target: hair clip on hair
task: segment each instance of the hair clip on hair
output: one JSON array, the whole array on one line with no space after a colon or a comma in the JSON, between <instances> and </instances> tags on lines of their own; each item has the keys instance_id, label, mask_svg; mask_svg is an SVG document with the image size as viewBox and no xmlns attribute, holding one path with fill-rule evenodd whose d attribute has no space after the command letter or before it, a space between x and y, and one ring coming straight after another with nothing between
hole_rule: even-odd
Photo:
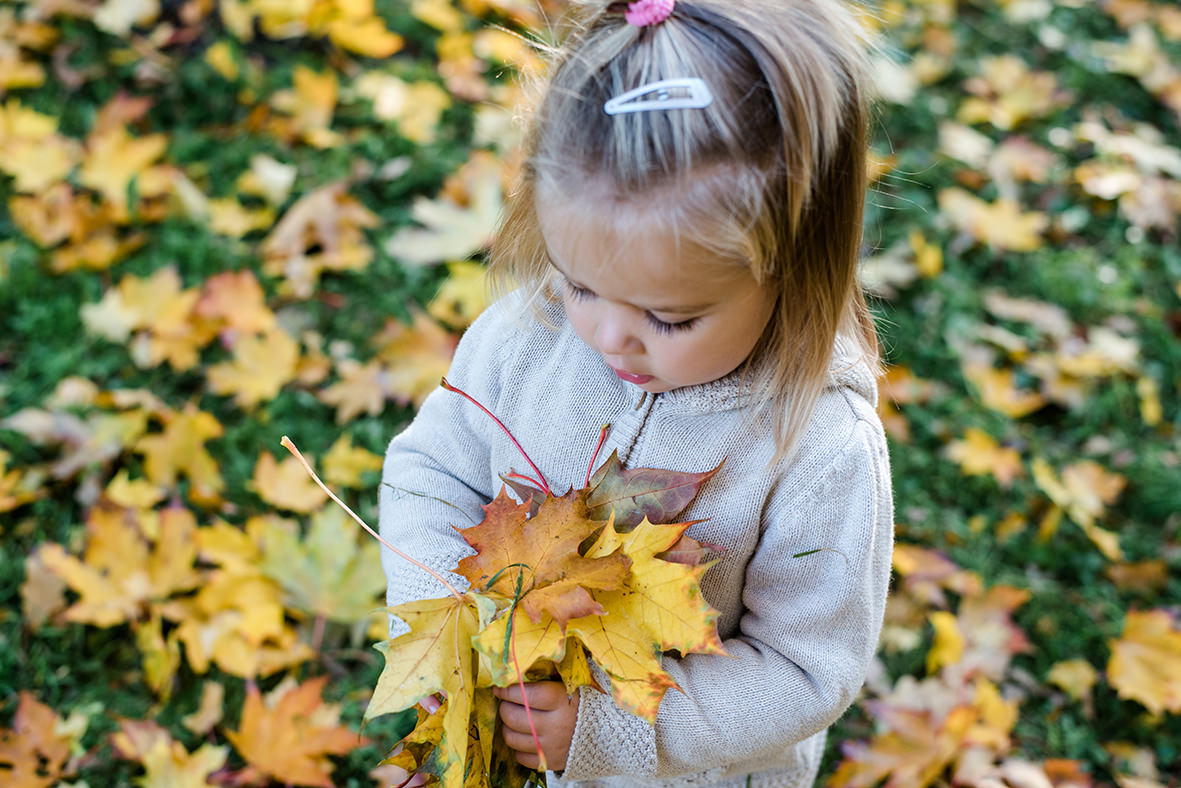
<instances>
[{"instance_id":1,"label":"hair clip on hair","mask_svg":"<svg viewBox=\"0 0 1181 788\"><path fill-rule=\"evenodd\" d=\"M654 110L697 109L709 106L714 99L706 83L701 78L678 78L657 81L643 85L612 98L604 104L604 112L609 115L616 115Z\"/></svg>"},{"instance_id":2,"label":"hair clip on hair","mask_svg":"<svg viewBox=\"0 0 1181 788\"><path fill-rule=\"evenodd\" d=\"M625 16L626 21L630 24L637 27L643 27L655 25L664 21L671 15L674 5L674 0L638 0L629 3Z\"/></svg>"}]
</instances>

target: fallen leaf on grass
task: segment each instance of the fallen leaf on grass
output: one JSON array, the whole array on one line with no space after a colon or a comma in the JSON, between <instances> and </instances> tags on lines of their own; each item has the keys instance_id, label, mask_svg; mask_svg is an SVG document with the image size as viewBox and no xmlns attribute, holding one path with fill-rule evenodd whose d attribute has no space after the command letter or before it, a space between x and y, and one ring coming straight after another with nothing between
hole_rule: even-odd
<instances>
[{"instance_id":1,"label":"fallen leaf on grass","mask_svg":"<svg viewBox=\"0 0 1181 788\"><path fill-rule=\"evenodd\" d=\"M1002 251L1034 251L1043 244L1042 234L1050 224L1046 215L1039 212L1022 212L1016 202L1004 198L990 204L959 188L948 188L940 191L938 197L939 207L959 231L995 250Z\"/></svg>"},{"instance_id":2,"label":"fallen leaf on grass","mask_svg":"<svg viewBox=\"0 0 1181 788\"><path fill-rule=\"evenodd\" d=\"M387 253L403 262L414 265L434 264L449 260L461 260L483 249L489 242L496 228L502 203L504 169L501 162L490 153L481 151L474 154L455 176L460 186L451 190L460 192L465 199L463 203L445 193L437 199L419 198L412 205L411 218L423 227L399 229L384 245Z\"/></svg>"},{"instance_id":3,"label":"fallen leaf on grass","mask_svg":"<svg viewBox=\"0 0 1181 788\"><path fill-rule=\"evenodd\" d=\"M380 547L372 540L357 541L344 512L338 507L330 507L313 514L302 540L297 528L286 528L276 521L269 522L263 534L262 572L278 582L283 590L285 606L295 611L349 624L361 621L381 605L380 599L385 587L385 580L380 565Z\"/></svg>"},{"instance_id":4,"label":"fallen leaf on grass","mask_svg":"<svg viewBox=\"0 0 1181 788\"><path fill-rule=\"evenodd\" d=\"M67 554L60 544L47 542L38 549L41 562L79 594L79 599L63 613L65 620L106 627L135 620L145 615L150 607L161 604L173 595L196 587L202 581L194 566L196 547L192 538L196 525L194 516L187 509L171 508L151 513L100 505L91 510L87 524L87 547L81 560Z\"/></svg>"},{"instance_id":5,"label":"fallen leaf on grass","mask_svg":"<svg viewBox=\"0 0 1181 788\"><path fill-rule=\"evenodd\" d=\"M242 408L251 409L276 397L285 385L293 379L296 373L300 353L298 343L281 329L276 328L261 334L241 336L234 344L232 360L211 365L205 371L211 391L216 394L232 394L235 402Z\"/></svg>"},{"instance_id":6,"label":"fallen leaf on grass","mask_svg":"<svg viewBox=\"0 0 1181 788\"><path fill-rule=\"evenodd\" d=\"M268 776L280 782L320 788L332 788L330 755L343 755L366 744L367 740L355 732L339 724L340 709L335 705L324 703L321 696L328 677L320 677L297 685L292 681L284 681L264 698L253 683L248 684L238 730L225 730L226 736L250 765L248 771Z\"/></svg>"},{"instance_id":7,"label":"fallen leaf on grass","mask_svg":"<svg viewBox=\"0 0 1181 788\"><path fill-rule=\"evenodd\" d=\"M278 462L271 453L265 451L259 454L252 481L247 485L267 503L285 510L306 514L320 509L328 499L327 495L309 478L297 459L290 457Z\"/></svg>"},{"instance_id":8,"label":"fallen leaf on grass","mask_svg":"<svg viewBox=\"0 0 1181 788\"><path fill-rule=\"evenodd\" d=\"M965 430L964 439L950 442L946 450L947 456L960 465L965 475L992 475L1002 487L1009 487L1016 478L1025 474L1019 451L1011 447L1002 447L987 433L977 428L970 427Z\"/></svg>"},{"instance_id":9,"label":"fallen leaf on grass","mask_svg":"<svg viewBox=\"0 0 1181 788\"><path fill-rule=\"evenodd\" d=\"M1107 667L1108 680L1121 697L1139 702L1155 715L1181 712L1181 630L1176 625L1175 617L1168 610L1128 611L1120 637L1108 641L1112 652Z\"/></svg>"},{"instance_id":10,"label":"fallen leaf on grass","mask_svg":"<svg viewBox=\"0 0 1181 788\"><path fill-rule=\"evenodd\" d=\"M18 704L11 729L0 730L0 768L6 775L6 783L14 788L51 788L62 778L70 755L70 740L55 730L61 721L53 710L40 702L29 691L20 691Z\"/></svg>"},{"instance_id":11,"label":"fallen leaf on grass","mask_svg":"<svg viewBox=\"0 0 1181 788\"><path fill-rule=\"evenodd\" d=\"M191 753L164 728L149 720L125 720L120 720L120 730L110 736L111 746L119 758L139 762L146 773L136 781L146 787L197 788L208 784L210 776L224 766L229 752L229 747L205 743Z\"/></svg>"}]
</instances>

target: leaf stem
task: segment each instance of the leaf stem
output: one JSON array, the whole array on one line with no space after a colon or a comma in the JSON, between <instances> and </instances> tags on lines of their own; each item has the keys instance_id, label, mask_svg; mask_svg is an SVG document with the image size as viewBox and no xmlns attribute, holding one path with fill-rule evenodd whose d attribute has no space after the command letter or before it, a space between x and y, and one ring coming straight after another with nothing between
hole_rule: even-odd
<instances>
[{"instance_id":1,"label":"leaf stem","mask_svg":"<svg viewBox=\"0 0 1181 788\"><path fill-rule=\"evenodd\" d=\"M437 579L455 598L462 601L464 597L443 575L395 547L385 540L340 499L321 481L308 462L290 439L284 434L280 442L303 466L305 470L316 484L357 523L370 535L395 554L408 561Z\"/></svg>"},{"instance_id":2,"label":"leaf stem","mask_svg":"<svg viewBox=\"0 0 1181 788\"><path fill-rule=\"evenodd\" d=\"M594 450L589 464L587 470L584 484L584 488L589 486L590 481L597 458L604 443L610 429L611 425L605 422L601 427L597 443Z\"/></svg>"},{"instance_id":3,"label":"leaf stem","mask_svg":"<svg viewBox=\"0 0 1181 788\"><path fill-rule=\"evenodd\" d=\"M545 756L541 746L528 700L515 646L515 629L514 625L517 606L522 596L523 572L517 575L514 599L509 611L509 619L506 627L508 635L510 654L511 659L516 675L522 698L522 704L525 710L531 733L539 759L539 769L544 772L547 766Z\"/></svg>"},{"instance_id":4,"label":"leaf stem","mask_svg":"<svg viewBox=\"0 0 1181 788\"><path fill-rule=\"evenodd\" d=\"M554 497L544 476L506 426L487 408L470 395L449 383L444 376L439 384L446 390L459 394L477 406L501 428L534 471L541 483L541 488L547 495Z\"/></svg>"}]
</instances>

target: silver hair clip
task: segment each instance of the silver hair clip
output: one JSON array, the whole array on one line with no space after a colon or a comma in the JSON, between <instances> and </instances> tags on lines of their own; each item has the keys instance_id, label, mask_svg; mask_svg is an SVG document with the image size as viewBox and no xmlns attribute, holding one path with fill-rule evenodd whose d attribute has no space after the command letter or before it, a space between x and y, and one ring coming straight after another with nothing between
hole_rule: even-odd
<instances>
[{"instance_id":1,"label":"silver hair clip","mask_svg":"<svg viewBox=\"0 0 1181 788\"><path fill-rule=\"evenodd\" d=\"M701 78L675 78L649 83L628 91L607 101L604 105L604 111L609 115L615 115L653 110L690 109L707 107L712 103L713 97L706 83Z\"/></svg>"}]
</instances>

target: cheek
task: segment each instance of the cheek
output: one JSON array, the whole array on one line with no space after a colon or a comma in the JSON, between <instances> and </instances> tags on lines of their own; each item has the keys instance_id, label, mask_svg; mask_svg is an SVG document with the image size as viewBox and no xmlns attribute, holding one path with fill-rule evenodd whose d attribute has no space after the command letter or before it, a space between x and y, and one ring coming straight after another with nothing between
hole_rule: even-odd
<instances>
[{"instance_id":1,"label":"cheek","mask_svg":"<svg viewBox=\"0 0 1181 788\"><path fill-rule=\"evenodd\" d=\"M585 302L563 294L563 300L568 321L578 336L587 344L593 346L591 340L594 334L594 321L590 310Z\"/></svg>"}]
</instances>

